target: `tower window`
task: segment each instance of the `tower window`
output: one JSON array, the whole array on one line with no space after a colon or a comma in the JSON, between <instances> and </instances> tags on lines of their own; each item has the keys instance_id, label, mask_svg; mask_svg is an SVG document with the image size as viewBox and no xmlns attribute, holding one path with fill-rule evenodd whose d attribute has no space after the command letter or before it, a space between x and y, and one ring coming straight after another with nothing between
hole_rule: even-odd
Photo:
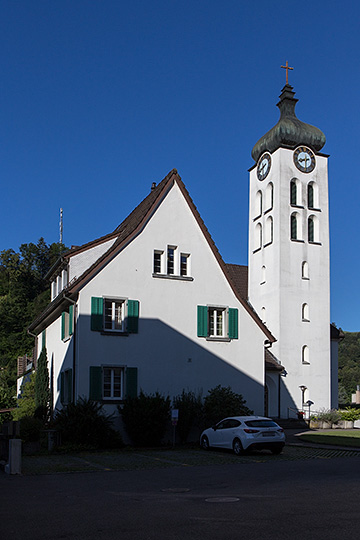
<instances>
[{"instance_id":1,"label":"tower window","mask_svg":"<svg viewBox=\"0 0 360 540\"><path fill-rule=\"evenodd\" d=\"M255 228L255 243L254 250L257 250L261 248L262 244L262 225L259 223L258 223Z\"/></svg>"},{"instance_id":2,"label":"tower window","mask_svg":"<svg viewBox=\"0 0 360 540\"><path fill-rule=\"evenodd\" d=\"M307 261L303 261L302 264L302 279L309 279L309 266Z\"/></svg>"},{"instance_id":3,"label":"tower window","mask_svg":"<svg viewBox=\"0 0 360 540\"><path fill-rule=\"evenodd\" d=\"M266 282L266 267L263 265L261 269L261 283L259 284L262 284Z\"/></svg>"},{"instance_id":4,"label":"tower window","mask_svg":"<svg viewBox=\"0 0 360 540\"><path fill-rule=\"evenodd\" d=\"M256 203L255 214L255 218L261 216L262 212L262 193L260 189L256 194Z\"/></svg>"},{"instance_id":5,"label":"tower window","mask_svg":"<svg viewBox=\"0 0 360 540\"><path fill-rule=\"evenodd\" d=\"M297 205L297 187L296 182L295 180L291 180L290 185L290 204L293 205Z\"/></svg>"},{"instance_id":6,"label":"tower window","mask_svg":"<svg viewBox=\"0 0 360 540\"><path fill-rule=\"evenodd\" d=\"M265 213L273 208L273 185L271 182L267 185L265 193L265 209L264 207Z\"/></svg>"},{"instance_id":7,"label":"tower window","mask_svg":"<svg viewBox=\"0 0 360 540\"><path fill-rule=\"evenodd\" d=\"M297 235L298 233L297 228L298 230L297 223L297 218L296 214L292 214L291 217L291 239L293 240L297 239Z\"/></svg>"},{"instance_id":8,"label":"tower window","mask_svg":"<svg viewBox=\"0 0 360 540\"><path fill-rule=\"evenodd\" d=\"M308 364L310 363L309 358L309 347L306 345L305 344L302 348L302 363L304 364Z\"/></svg>"},{"instance_id":9,"label":"tower window","mask_svg":"<svg viewBox=\"0 0 360 540\"><path fill-rule=\"evenodd\" d=\"M272 243L273 239L273 219L270 215L270 217L268 217L265 223L265 227L264 244L265 245Z\"/></svg>"},{"instance_id":10,"label":"tower window","mask_svg":"<svg viewBox=\"0 0 360 540\"><path fill-rule=\"evenodd\" d=\"M310 242L314 242L314 221L313 217L310 216L308 219L308 241Z\"/></svg>"},{"instance_id":11,"label":"tower window","mask_svg":"<svg viewBox=\"0 0 360 540\"><path fill-rule=\"evenodd\" d=\"M309 183L308 186L308 204L308 208L314 208L314 189L313 184Z\"/></svg>"},{"instance_id":12,"label":"tower window","mask_svg":"<svg viewBox=\"0 0 360 540\"><path fill-rule=\"evenodd\" d=\"M303 303L305 304L302 304L302 321L304 322L308 322L310 321L309 314L309 307L307 303Z\"/></svg>"}]
</instances>

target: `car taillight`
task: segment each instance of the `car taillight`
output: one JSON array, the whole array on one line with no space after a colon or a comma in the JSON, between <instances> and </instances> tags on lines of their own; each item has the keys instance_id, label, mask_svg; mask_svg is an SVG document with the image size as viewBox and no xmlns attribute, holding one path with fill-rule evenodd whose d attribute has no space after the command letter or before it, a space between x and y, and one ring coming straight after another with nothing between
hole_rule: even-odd
<instances>
[{"instance_id":1,"label":"car taillight","mask_svg":"<svg viewBox=\"0 0 360 540\"><path fill-rule=\"evenodd\" d=\"M259 431L260 430L253 429L249 429L245 428L244 431L247 433L258 433Z\"/></svg>"}]
</instances>

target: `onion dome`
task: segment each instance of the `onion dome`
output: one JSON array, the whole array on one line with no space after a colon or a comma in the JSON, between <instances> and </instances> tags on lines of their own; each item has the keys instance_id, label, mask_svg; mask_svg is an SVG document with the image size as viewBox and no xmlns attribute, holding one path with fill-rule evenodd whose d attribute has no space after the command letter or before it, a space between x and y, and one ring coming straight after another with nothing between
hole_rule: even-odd
<instances>
[{"instance_id":1,"label":"onion dome","mask_svg":"<svg viewBox=\"0 0 360 540\"><path fill-rule=\"evenodd\" d=\"M262 137L259 140L252 149L252 156L255 161L266 151L271 153L281 147L293 149L301 144L309 147L315 152L319 152L326 142L326 138L323 132L319 129L313 126L300 121L296 116L295 111L295 106L298 100L294 98L295 93L291 85L286 84L282 90L279 103L277 105L280 110L280 118L277 124Z\"/></svg>"}]
</instances>

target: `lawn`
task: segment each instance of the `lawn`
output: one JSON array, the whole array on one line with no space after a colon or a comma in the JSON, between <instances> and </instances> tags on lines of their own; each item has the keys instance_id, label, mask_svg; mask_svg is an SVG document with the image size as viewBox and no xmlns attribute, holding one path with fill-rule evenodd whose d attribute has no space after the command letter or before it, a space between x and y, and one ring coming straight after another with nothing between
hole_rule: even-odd
<instances>
[{"instance_id":1,"label":"lawn","mask_svg":"<svg viewBox=\"0 0 360 540\"><path fill-rule=\"evenodd\" d=\"M355 447L360 447L360 429L355 429L351 430L340 430L318 431L308 432L300 435L297 437L303 441L311 442L319 444L324 444L340 446Z\"/></svg>"}]
</instances>

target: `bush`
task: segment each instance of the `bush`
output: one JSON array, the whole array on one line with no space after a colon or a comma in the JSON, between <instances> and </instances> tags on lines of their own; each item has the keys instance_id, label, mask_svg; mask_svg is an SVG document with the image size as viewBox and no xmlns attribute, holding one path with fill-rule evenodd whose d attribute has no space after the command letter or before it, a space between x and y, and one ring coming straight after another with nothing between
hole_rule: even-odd
<instances>
[{"instance_id":1,"label":"bush","mask_svg":"<svg viewBox=\"0 0 360 540\"><path fill-rule=\"evenodd\" d=\"M101 404L81 397L76 404L71 403L67 405L57 413L53 425L54 428L60 431L63 445L74 445L79 447L83 447L97 449L113 448L122 446L122 441L119 433L113 429L113 417L105 413Z\"/></svg>"},{"instance_id":2,"label":"bush","mask_svg":"<svg viewBox=\"0 0 360 540\"><path fill-rule=\"evenodd\" d=\"M335 424L340 420L340 412L335 409L322 409L317 415L317 419L320 421L329 423L330 425Z\"/></svg>"},{"instance_id":3,"label":"bush","mask_svg":"<svg viewBox=\"0 0 360 540\"><path fill-rule=\"evenodd\" d=\"M358 409L348 407L344 410L340 410L340 416L341 420L346 421L355 421L359 419L360 419L360 410Z\"/></svg>"},{"instance_id":4,"label":"bush","mask_svg":"<svg viewBox=\"0 0 360 540\"><path fill-rule=\"evenodd\" d=\"M177 432L180 438L181 443L185 443L193 426L196 425L200 425L202 416L202 402L201 395L196 396L194 392L190 391L186 392L184 389L181 395L177 396L173 399L173 407L179 411L179 415L177 427Z\"/></svg>"},{"instance_id":5,"label":"bush","mask_svg":"<svg viewBox=\"0 0 360 540\"><path fill-rule=\"evenodd\" d=\"M20 435L21 439L25 442L35 442L40 441L40 434L43 427L42 421L38 419L31 416L26 416L20 419Z\"/></svg>"},{"instance_id":6,"label":"bush","mask_svg":"<svg viewBox=\"0 0 360 540\"><path fill-rule=\"evenodd\" d=\"M24 382L21 387L21 393L17 401L17 408L13 412L13 419L17 421L23 418L33 417L36 409L35 396L35 390L36 372L33 372L30 377L28 381Z\"/></svg>"},{"instance_id":7,"label":"bush","mask_svg":"<svg viewBox=\"0 0 360 540\"><path fill-rule=\"evenodd\" d=\"M210 390L204 400L204 423L205 427L216 424L218 422L222 419L228 416L235 416L250 415L254 412L245 406L246 402L241 394L238 394L232 391L230 387L222 387L220 385Z\"/></svg>"},{"instance_id":8,"label":"bush","mask_svg":"<svg viewBox=\"0 0 360 540\"><path fill-rule=\"evenodd\" d=\"M123 407L118 409L123 419L126 431L135 446L159 446L166 432L170 415L170 397L164 397L158 393L147 395L141 391L138 397L126 397Z\"/></svg>"}]
</instances>

